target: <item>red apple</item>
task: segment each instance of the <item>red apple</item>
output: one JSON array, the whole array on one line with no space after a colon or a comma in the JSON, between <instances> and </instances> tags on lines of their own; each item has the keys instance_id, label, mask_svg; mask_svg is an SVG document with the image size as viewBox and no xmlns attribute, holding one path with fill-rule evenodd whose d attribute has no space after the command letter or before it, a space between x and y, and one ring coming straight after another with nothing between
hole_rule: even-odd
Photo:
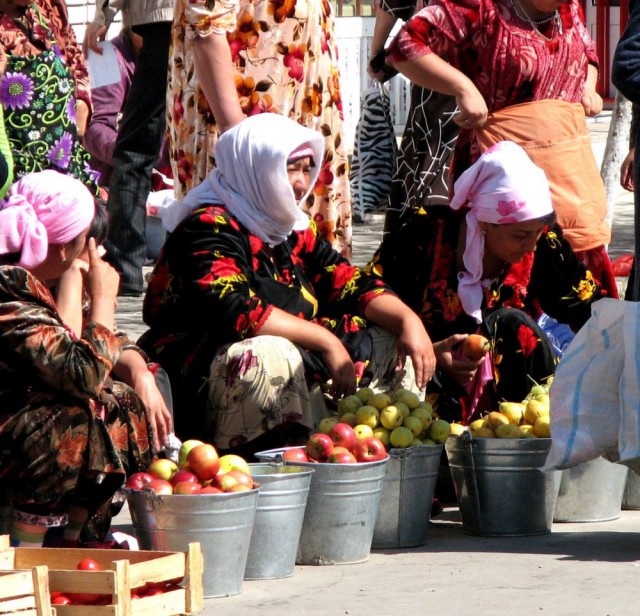
<instances>
[{"instance_id":1,"label":"red apple","mask_svg":"<svg viewBox=\"0 0 640 616\"><path fill-rule=\"evenodd\" d=\"M142 490L146 487L154 480L154 476L148 473L144 472L138 472L131 475L127 480L125 486L128 488L136 490Z\"/></svg>"},{"instance_id":2,"label":"red apple","mask_svg":"<svg viewBox=\"0 0 640 616\"><path fill-rule=\"evenodd\" d=\"M246 485L249 489L253 489L254 485L253 477L251 475L239 470L235 469L225 474L230 475L237 479L237 480L240 485Z\"/></svg>"},{"instance_id":3,"label":"red apple","mask_svg":"<svg viewBox=\"0 0 640 616\"><path fill-rule=\"evenodd\" d=\"M199 483L199 480L196 474L188 470L180 469L171 477L170 483L175 486L179 483L184 482Z\"/></svg>"},{"instance_id":4,"label":"red apple","mask_svg":"<svg viewBox=\"0 0 640 616\"><path fill-rule=\"evenodd\" d=\"M282 457L284 461L296 463L303 462L309 462L309 458L304 448L292 448L284 451Z\"/></svg>"},{"instance_id":5,"label":"red apple","mask_svg":"<svg viewBox=\"0 0 640 616\"><path fill-rule=\"evenodd\" d=\"M224 492L229 492L233 488L240 485L238 479L229 473L224 473L216 476L215 481L216 486Z\"/></svg>"},{"instance_id":6,"label":"red apple","mask_svg":"<svg viewBox=\"0 0 640 616\"><path fill-rule=\"evenodd\" d=\"M170 482L162 479L154 479L147 487L153 490L155 494L162 495L169 495L173 493L173 487Z\"/></svg>"},{"instance_id":7,"label":"red apple","mask_svg":"<svg viewBox=\"0 0 640 616\"><path fill-rule=\"evenodd\" d=\"M314 433L309 439L306 445L306 451L309 457L319 462L325 462L333 450L334 446L333 441L328 434L320 433Z\"/></svg>"},{"instance_id":8,"label":"red apple","mask_svg":"<svg viewBox=\"0 0 640 616\"><path fill-rule=\"evenodd\" d=\"M61 594L51 599L51 604L54 605L71 605L71 600L68 596L62 595Z\"/></svg>"},{"instance_id":9,"label":"red apple","mask_svg":"<svg viewBox=\"0 0 640 616\"><path fill-rule=\"evenodd\" d=\"M217 474L220 467L220 463L217 451L211 444L203 444L193 447L189 452L187 458L187 463L189 467L198 477L202 482L214 478Z\"/></svg>"},{"instance_id":10,"label":"red apple","mask_svg":"<svg viewBox=\"0 0 640 616\"><path fill-rule=\"evenodd\" d=\"M77 563L76 569L83 571L100 571L101 567L99 563L95 560L91 558L84 558Z\"/></svg>"},{"instance_id":11,"label":"red apple","mask_svg":"<svg viewBox=\"0 0 640 616\"><path fill-rule=\"evenodd\" d=\"M354 450L354 454L358 462L370 462L382 460L388 456L384 445L377 437L365 437L365 438L357 441Z\"/></svg>"},{"instance_id":12,"label":"red apple","mask_svg":"<svg viewBox=\"0 0 640 616\"><path fill-rule=\"evenodd\" d=\"M357 463L357 459L355 457L352 453L345 449L341 448L341 450L336 451L336 449L330 454L327 460L329 463L346 464L352 464Z\"/></svg>"},{"instance_id":13,"label":"red apple","mask_svg":"<svg viewBox=\"0 0 640 616\"><path fill-rule=\"evenodd\" d=\"M149 467L148 472L157 479L170 480L173 475L178 469L177 464L171 460L164 458L158 458L153 460Z\"/></svg>"},{"instance_id":14,"label":"red apple","mask_svg":"<svg viewBox=\"0 0 640 616\"><path fill-rule=\"evenodd\" d=\"M219 494L223 493L223 491L217 487L213 486L214 485L210 485L202 488L197 494Z\"/></svg>"},{"instance_id":15,"label":"red apple","mask_svg":"<svg viewBox=\"0 0 640 616\"><path fill-rule=\"evenodd\" d=\"M177 483L173 485L173 494L198 494L202 490L202 486L197 482L187 481L183 481Z\"/></svg>"},{"instance_id":16,"label":"red apple","mask_svg":"<svg viewBox=\"0 0 640 616\"><path fill-rule=\"evenodd\" d=\"M356 443L357 439L354 429L349 424L342 422L340 422L331 427L329 434L335 446L345 447L348 451L352 451Z\"/></svg>"}]
</instances>

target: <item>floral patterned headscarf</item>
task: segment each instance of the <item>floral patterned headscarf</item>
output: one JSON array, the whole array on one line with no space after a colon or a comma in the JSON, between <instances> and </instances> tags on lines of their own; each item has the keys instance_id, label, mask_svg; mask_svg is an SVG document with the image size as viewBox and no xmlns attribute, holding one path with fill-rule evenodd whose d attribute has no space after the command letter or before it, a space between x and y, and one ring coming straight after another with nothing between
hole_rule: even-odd
<instances>
[{"instance_id":1,"label":"floral patterned headscarf","mask_svg":"<svg viewBox=\"0 0 640 616\"><path fill-rule=\"evenodd\" d=\"M502 141L491 147L468 169L459 177L454 186L454 194L450 205L455 211L466 205L469 210L466 216L467 229L465 250L463 256L465 271L458 273L458 292L464 311L480 323L482 319L481 310L483 295L481 282L485 247L483 234L477 223L510 224L542 218L553 212L550 189L544 171L533 163L524 150L514 142Z\"/></svg>"},{"instance_id":2,"label":"floral patterned headscarf","mask_svg":"<svg viewBox=\"0 0 640 616\"><path fill-rule=\"evenodd\" d=\"M222 203L237 220L252 233L268 244L275 245L282 243L293 230L303 230L309 227L309 216L299 208L299 204L304 203L316 180L321 167L324 149L324 139L319 132L305 127L290 119L273 113L265 113L249 117L221 135L216 143L215 156L217 166L202 183L187 194L182 202L176 202L165 210L162 216L163 225L170 231L195 209L211 203ZM314 164L310 170L310 186L306 194L297 203L287 172L287 162L291 154L302 147L304 152L311 152Z\"/></svg>"}]
</instances>

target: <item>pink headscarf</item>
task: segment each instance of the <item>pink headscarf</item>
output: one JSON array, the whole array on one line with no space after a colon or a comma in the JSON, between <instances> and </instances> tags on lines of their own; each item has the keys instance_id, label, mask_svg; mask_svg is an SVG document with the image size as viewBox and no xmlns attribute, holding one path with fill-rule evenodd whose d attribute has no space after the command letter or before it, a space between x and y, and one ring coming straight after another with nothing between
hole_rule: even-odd
<instances>
[{"instance_id":1,"label":"pink headscarf","mask_svg":"<svg viewBox=\"0 0 640 616\"><path fill-rule=\"evenodd\" d=\"M95 213L94 198L86 186L72 176L64 175L52 170L28 174L12 185L8 195L0 208L0 254L21 253L18 265L30 270L39 265L47 258L48 244L63 244L74 240L90 225Z\"/></svg>"},{"instance_id":2,"label":"pink headscarf","mask_svg":"<svg viewBox=\"0 0 640 616\"><path fill-rule=\"evenodd\" d=\"M469 208L466 218L467 225L466 246L463 257L465 271L458 274L458 292L464 311L480 323L482 319L481 310L483 295L481 280L483 267L484 237L478 225L479 221L496 224L511 224L541 218L553 212L550 189L544 171L533 163L524 150L514 142L502 141L485 151L478 161L463 173L454 185L454 195L450 204L454 211L464 206Z\"/></svg>"}]
</instances>

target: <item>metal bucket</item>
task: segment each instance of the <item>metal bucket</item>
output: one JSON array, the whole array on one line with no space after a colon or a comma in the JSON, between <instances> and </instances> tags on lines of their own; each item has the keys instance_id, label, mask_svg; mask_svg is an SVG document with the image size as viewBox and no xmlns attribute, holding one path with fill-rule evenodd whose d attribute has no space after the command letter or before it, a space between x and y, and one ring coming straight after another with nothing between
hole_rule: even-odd
<instances>
[{"instance_id":1,"label":"metal bucket","mask_svg":"<svg viewBox=\"0 0 640 616\"><path fill-rule=\"evenodd\" d=\"M256 482L260 484L256 514L244 576L244 580L284 578L293 575L296 556L313 469L296 466L288 466L269 464L250 464L251 473Z\"/></svg>"},{"instance_id":2,"label":"metal bucket","mask_svg":"<svg viewBox=\"0 0 640 616\"><path fill-rule=\"evenodd\" d=\"M297 564L313 565L353 564L363 562L369 559L375 524L380 502L381 490L389 457L375 462L350 464L310 463L297 463L294 465L314 469L312 476L296 559ZM264 461L280 460L283 449L260 452L254 455Z\"/></svg>"},{"instance_id":3,"label":"metal bucket","mask_svg":"<svg viewBox=\"0 0 640 616\"><path fill-rule=\"evenodd\" d=\"M546 473L539 469L544 465L552 439L473 439L468 434L448 437L445 445L463 524L463 532L473 535L488 536L522 536L548 534L551 530L555 502L560 474L555 472Z\"/></svg>"},{"instance_id":4,"label":"metal bucket","mask_svg":"<svg viewBox=\"0 0 640 616\"><path fill-rule=\"evenodd\" d=\"M412 447L407 449L392 449L383 482L379 510L374 530L372 548L404 548L420 546L426 543L429 520L443 446L438 445Z\"/></svg>"},{"instance_id":5,"label":"metal bucket","mask_svg":"<svg viewBox=\"0 0 640 616\"><path fill-rule=\"evenodd\" d=\"M205 597L219 597L239 594L241 590L258 499L258 488L250 491L234 493L191 495L157 495L150 491L131 491L128 495L128 502L135 534L142 549L166 551L186 551L189 543L196 541L201 542L204 561L203 585Z\"/></svg>"},{"instance_id":6,"label":"metal bucket","mask_svg":"<svg viewBox=\"0 0 640 616\"><path fill-rule=\"evenodd\" d=\"M628 474L622 501L622 510L640 510L640 474L630 469Z\"/></svg>"},{"instance_id":7,"label":"metal bucket","mask_svg":"<svg viewBox=\"0 0 640 616\"><path fill-rule=\"evenodd\" d=\"M622 500L628 473L628 466L612 463L602 458L598 458L563 470L559 493L556 504L554 518L554 522L597 522L613 520L620 517Z\"/></svg>"}]
</instances>

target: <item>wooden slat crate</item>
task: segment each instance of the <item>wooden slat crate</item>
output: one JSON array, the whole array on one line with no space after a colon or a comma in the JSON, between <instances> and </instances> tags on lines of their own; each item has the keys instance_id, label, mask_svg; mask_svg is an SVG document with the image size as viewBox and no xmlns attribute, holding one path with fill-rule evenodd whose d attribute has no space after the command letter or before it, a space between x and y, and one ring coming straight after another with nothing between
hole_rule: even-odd
<instances>
[{"instance_id":1,"label":"wooden slat crate","mask_svg":"<svg viewBox=\"0 0 640 616\"><path fill-rule=\"evenodd\" d=\"M47 567L41 565L35 567L29 571L0 572L0 616L10 615L19 616L52 616L56 613L51 607L49 602L48 579Z\"/></svg>"},{"instance_id":2,"label":"wooden slat crate","mask_svg":"<svg viewBox=\"0 0 640 616\"><path fill-rule=\"evenodd\" d=\"M0 577L2 570L28 570L38 566L48 566L48 590L66 593L90 593L112 596L109 605L55 605L55 613L59 616L171 616L181 614L197 614L203 610L203 560L200 543L189 544L187 553L176 552L54 548L10 548L7 536L0 536ZM166 582L184 577L183 587L152 596L145 596L132 600L130 591L143 587L149 583ZM91 558L98 562L102 571L76 571L77 562L85 558Z\"/></svg>"}]
</instances>

